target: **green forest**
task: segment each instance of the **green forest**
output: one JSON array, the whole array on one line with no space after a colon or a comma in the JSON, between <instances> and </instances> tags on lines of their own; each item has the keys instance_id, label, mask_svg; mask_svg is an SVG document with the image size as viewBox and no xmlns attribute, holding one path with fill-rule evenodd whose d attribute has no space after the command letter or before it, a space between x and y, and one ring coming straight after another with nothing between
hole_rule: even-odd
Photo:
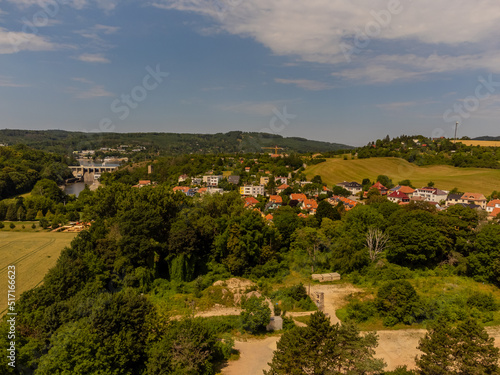
<instances>
[{"instance_id":1,"label":"green forest","mask_svg":"<svg viewBox=\"0 0 500 375\"><path fill-rule=\"evenodd\" d=\"M78 198L83 207L82 216L94 222L89 230L81 232L59 258L57 266L49 271L42 286L23 294L19 303L17 322L22 344L18 346L19 373L52 374L107 374L214 373L216 364L230 356L231 339L225 340L226 334L237 328L257 332L264 323L226 321L216 324L197 319L174 321L165 318L174 314L178 295L185 295L188 300L201 303L214 281L240 276L254 280L263 295L272 296L271 284L278 284L292 272L307 276L312 272L337 271L359 283L361 279L387 281L372 307L360 302L349 307L353 320L363 321L365 315L383 313L384 324L432 322L446 315L447 306L438 307L418 297L417 292L401 280L410 279L419 273L457 275L496 285L500 284L499 248L500 226L497 222L481 223L476 211L458 205L440 213L423 203L401 206L388 202L376 202L345 212L334 208L314 217L300 218L295 210L286 206L276 210L272 224L267 223L259 213L245 208L238 193L191 198L179 193L174 194L166 185L136 189L120 183L113 183L94 192L89 191ZM486 296L477 296L457 315L456 323L473 318L488 321L488 311L497 310L496 303ZM389 239L387 247L367 248L367 239L377 231ZM189 348L200 345L204 348L198 359L191 357ZM252 311L259 309L259 302L247 307ZM197 366L189 372L184 365Z\"/></svg>"}]
</instances>

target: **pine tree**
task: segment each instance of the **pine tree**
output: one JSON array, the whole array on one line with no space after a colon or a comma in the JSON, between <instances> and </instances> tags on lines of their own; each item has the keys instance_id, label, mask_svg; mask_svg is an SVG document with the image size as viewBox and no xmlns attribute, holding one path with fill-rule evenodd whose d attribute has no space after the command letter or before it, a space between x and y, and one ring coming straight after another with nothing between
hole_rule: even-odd
<instances>
[{"instance_id":1,"label":"pine tree","mask_svg":"<svg viewBox=\"0 0 500 375\"><path fill-rule=\"evenodd\" d=\"M454 374L459 375L463 374L482 375L500 374L500 369L498 365L498 361L500 357L499 349L494 346L494 339L489 337L488 333L475 320L471 318L461 323L455 328L451 327L449 322L443 318L438 320L428 332L425 337L421 339L418 349L425 353L421 356L416 358L416 362L418 369L418 374L423 375L437 375Z\"/></svg>"}]
</instances>

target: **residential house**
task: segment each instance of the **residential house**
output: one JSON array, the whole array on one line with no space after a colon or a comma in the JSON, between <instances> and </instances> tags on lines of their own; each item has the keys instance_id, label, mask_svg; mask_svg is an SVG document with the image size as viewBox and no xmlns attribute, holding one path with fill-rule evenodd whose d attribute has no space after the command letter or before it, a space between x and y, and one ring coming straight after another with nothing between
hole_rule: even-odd
<instances>
[{"instance_id":1,"label":"residential house","mask_svg":"<svg viewBox=\"0 0 500 375\"><path fill-rule=\"evenodd\" d=\"M307 198L305 194L299 193L292 193L290 196L290 198L291 200L295 200L299 202L302 202L306 200Z\"/></svg>"},{"instance_id":2,"label":"residential house","mask_svg":"<svg viewBox=\"0 0 500 375\"><path fill-rule=\"evenodd\" d=\"M424 188L416 189L413 195L414 196L418 196L422 197L426 201L439 203L441 201L446 201L448 194L448 192L438 189L434 187L422 187Z\"/></svg>"},{"instance_id":3,"label":"residential house","mask_svg":"<svg viewBox=\"0 0 500 375\"><path fill-rule=\"evenodd\" d=\"M191 197L195 195L197 191L196 189L190 188L186 186L177 186L173 188L173 190L174 192L179 191L183 193L187 196L191 196Z\"/></svg>"},{"instance_id":4,"label":"residential house","mask_svg":"<svg viewBox=\"0 0 500 375\"><path fill-rule=\"evenodd\" d=\"M387 194L388 189L383 185L379 182L376 182L375 184L371 186L369 190L376 189L379 191L382 196L388 195ZM365 197L367 197L368 192L367 190L364 194Z\"/></svg>"},{"instance_id":5,"label":"residential house","mask_svg":"<svg viewBox=\"0 0 500 375\"><path fill-rule=\"evenodd\" d=\"M179 175L178 182L180 183L186 181L189 177L188 175L184 174L180 176Z\"/></svg>"},{"instance_id":6,"label":"residential house","mask_svg":"<svg viewBox=\"0 0 500 375\"><path fill-rule=\"evenodd\" d=\"M253 196L255 197L259 195L265 195L265 189L264 185L260 185L256 186L252 185L245 185L240 187L240 194L246 196Z\"/></svg>"},{"instance_id":7,"label":"residential house","mask_svg":"<svg viewBox=\"0 0 500 375\"><path fill-rule=\"evenodd\" d=\"M207 175L203 176L203 182L208 186L216 187L223 178L223 176L221 175Z\"/></svg>"},{"instance_id":8,"label":"residential house","mask_svg":"<svg viewBox=\"0 0 500 375\"><path fill-rule=\"evenodd\" d=\"M288 177L275 177L275 183L286 184L288 183Z\"/></svg>"},{"instance_id":9,"label":"residential house","mask_svg":"<svg viewBox=\"0 0 500 375\"><path fill-rule=\"evenodd\" d=\"M318 205L317 201L313 199L305 199L302 203L300 207L302 209L307 211L309 215L314 215L316 212Z\"/></svg>"},{"instance_id":10,"label":"residential house","mask_svg":"<svg viewBox=\"0 0 500 375\"><path fill-rule=\"evenodd\" d=\"M265 210L271 209L275 209L281 207L283 203L282 197L279 195L270 195L270 199L265 208Z\"/></svg>"},{"instance_id":11,"label":"residential house","mask_svg":"<svg viewBox=\"0 0 500 375\"><path fill-rule=\"evenodd\" d=\"M201 185L202 181L203 181L202 178L197 177L193 177L192 179L191 177L191 185Z\"/></svg>"},{"instance_id":12,"label":"residential house","mask_svg":"<svg viewBox=\"0 0 500 375\"><path fill-rule=\"evenodd\" d=\"M339 186L349 191L353 195L354 195L362 191L362 185L356 182L349 182L343 181L345 182L338 183L337 186Z\"/></svg>"},{"instance_id":13,"label":"residential house","mask_svg":"<svg viewBox=\"0 0 500 375\"><path fill-rule=\"evenodd\" d=\"M244 203L245 201L244 207L246 208L250 207L254 207L255 205L259 203L259 202L255 197L251 196L248 196L244 198Z\"/></svg>"},{"instance_id":14,"label":"residential house","mask_svg":"<svg viewBox=\"0 0 500 375\"><path fill-rule=\"evenodd\" d=\"M271 214L267 214L269 215L266 215L265 219L268 221L272 221L273 219L273 215Z\"/></svg>"},{"instance_id":15,"label":"residential house","mask_svg":"<svg viewBox=\"0 0 500 375\"><path fill-rule=\"evenodd\" d=\"M410 201L410 197L408 197L408 195L404 193L399 190L396 190L387 196L388 200L399 204L404 203L409 203Z\"/></svg>"},{"instance_id":16,"label":"residential house","mask_svg":"<svg viewBox=\"0 0 500 375\"><path fill-rule=\"evenodd\" d=\"M289 185L285 184L284 184L280 185L280 186L276 188L276 192L279 194L281 193L288 188L289 188Z\"/></svg>"},{"instance_id":17,"label":"residential house","mask_svg":"<svg viewBox=\"0 0 500 375\"><path fill-rule=\"evenodd\" d=\"M496 209L500 209L500 199L496 199L487 203L486 207L486 211L490 213L492 212Z\"/></svg>"},{"instance_id":18,"label":"residential house","mask_svg":"<svg viewBox=\"0 0 500 375\"><path fill-rule=\"evenodd\" d=\"M224 190L222 188L210 187L203 187L205 188L200 188L196 191L201 195L208 194L213 194L217 193L222 194L224 193Z\"/></svg>"},{"instance_id":19,"label":"residential house","mask_svg":"<svg viewBox=\"0 0 500 375\"><path fill-rule=\"evenodd\" d=\"M416 190L408 186L402 185L403 186L399 185L395 188L394 188L390 190L397 191L398 191L405 194L410 198L412 197L415 191ZM396 190L393 190L394 189Z\"/></svg>"},{"instance_id":20,"label":"residential house","mask_svg":"<svg viewBox=\"0 0 500 375\"><path fill-rule=\"evenodd\" d=\"M249 167L245 167L245 172L250 172L251 168Z\"/></svg>"},{"instance_id":21,"label":"residential house","mask_svg":"<svg viewBox=\"0 0 500 375\"><path fill-rule=\"evenodd\" d=\"M486 207L487 202L486 198L483 194L477 193L466 193L460 198L464 201L470 204L475 204L479 206L483 209L487 208Z\"/></svg>"},{"instance_id":22,"label":"residential house","mask_svg":"<svg viewBox=\"0 0 500 375\"><path fill-rule=\"evenodd\" d=\"M333 196L327 200L331 205L335 206L340 202L342 202L344 206L345 211L348 211L353 208L359 203L351 199L340 196L335 196L336 195Z\"/></svg>"},{"instance_id":23,"label":"residential house","mask_svg":"<svg viewBox=\"0 0 500 375\"><path fill-rule=\"evenodd\" d=\"M488 219L492 220L493 219L497 217L499 214L500 216L500 208L494 208L490 213L489 211Z\"/></svg>"},{"instance_id":24,"label":"residential house","mask_svg":"<svg viewBox=\"0 0 500 375\"><path fill-rule=\"evenodd\" d=\"M448 206L448 207L456 204L465 203L464 199L463 201L462 198L462 194L455 194L451 193L453 194L449 194L446 200L446 206Z\"/></svg>"},{"instance_id":25,"label":"residential house","mask_svg":"<svg viewBox=\"0 0 500 375\"><path fill-rule=\"evenodd\" d=\"M269 182L270 178L268 177L260 177L260 185L267 185Z\"/></svg>"}]
</instances>

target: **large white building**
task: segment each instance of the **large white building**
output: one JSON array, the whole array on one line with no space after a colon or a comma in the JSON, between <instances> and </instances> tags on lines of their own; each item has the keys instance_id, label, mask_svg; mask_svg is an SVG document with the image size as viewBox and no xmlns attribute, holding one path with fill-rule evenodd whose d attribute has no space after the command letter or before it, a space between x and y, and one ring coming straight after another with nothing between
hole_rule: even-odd
<instances>
[{"instance_id":1,"label":"large white building","mask_svg":"<svg viewBox=\"0 0 500 375\"><path fill-rule=\"evenodd\" d=\"M223 178L223 176L221 175L207 175L203 176L203 181L206 185L207 186L211 186L216 187Z\"/></svg>"},{"instance_id":2,"label":"large white building","mask_svg":"<svg viewBox=\"0 0 500 375\"><path fill-rule=\"evenodd\" d=\"M413 194L414 198L416 196L422 197L425 201L435 202L438 203L443 200L447 201L446 200L448 196L448 192L432 187L424 187L419 189L418 190L417 188Z\"/></svg>"},{"instance_id":3,"label":"large white building","mask_svg":"<svg viewBox=\"0 0 500 375\"><path fill-rule=\"evenodd\" d=\"M256 185L258 186L250 185L245 185L240 187L240 194L246 196L252 196L256 197L259 195L265 195L265 189L264 185Z\"/></svg>"}]
</instances>

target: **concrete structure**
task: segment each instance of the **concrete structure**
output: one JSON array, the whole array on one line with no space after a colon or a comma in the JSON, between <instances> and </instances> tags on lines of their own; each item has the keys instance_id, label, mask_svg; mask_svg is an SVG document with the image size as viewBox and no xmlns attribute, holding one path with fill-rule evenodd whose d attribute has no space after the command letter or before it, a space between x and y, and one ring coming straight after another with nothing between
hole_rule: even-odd
<instances>
[{"instance_id":1,"label":"concrete structure","mask_svg":"<svg viewBox=\"0 0 500 375\"><path fill-rule=\"evenodd\" d=\"M70 166L68 167L71 169L74 176L80 178L85 178L85 174L99 174L106 172L112 172L117 170L119 166L115 165L98 165L88 164L90 165Z\"/></svg>"},{"instance_id":2,"label":"concrete structure","mask_svg":"<svg viewBox=\"0 0 500 375\"><path fill-rule=\"evenodd\" d=\"M341 279L341 275L335 272L334 273L318 274L312 274L311 276L313 280L316 280L321 282L332 281L340 280Z\"/></svg>"},{"instance_id":3,"label":"concrete structure","mask_svg":"<svg viewBox=\"0 0 500 375\"><path fill-rule=\"evenodd\" d=\"M283 329L283 320L281 316L272 316L270 322L266 327L267 332L268 331L272 331L281 330Z\"/></svg>"}]
</instances>

